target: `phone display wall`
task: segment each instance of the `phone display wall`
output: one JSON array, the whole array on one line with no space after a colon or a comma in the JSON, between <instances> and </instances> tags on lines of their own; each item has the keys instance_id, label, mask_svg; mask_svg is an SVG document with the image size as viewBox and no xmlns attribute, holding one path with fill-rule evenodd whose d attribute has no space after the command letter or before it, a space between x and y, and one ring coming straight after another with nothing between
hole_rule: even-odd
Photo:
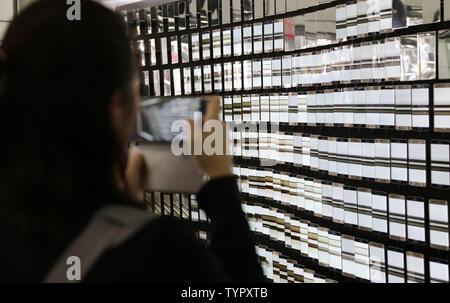
<instances>
[{"instance_id":1,"label":"phone display wall","mask_svg":"<svg viewBox=\"0 0 450 303\"><path fill-rule=\"evenodd\" d=\"M149 8L145 1L118 9L130 27L136 59L140 67L140 92L142 96L165 96L218 94L222 96L223 119L231 126L235 160L234 173L238 177L243 199L243 207L257 241L257 251L266 276L276 282L448 282L450 165L450 0L350 0L346 1L292 0L195 0L176 2ZM198 222L200 238L208 240L206 215L198 206L194 195L148 193L149 208L157 212Z\"/></svg>"}]
</instances>

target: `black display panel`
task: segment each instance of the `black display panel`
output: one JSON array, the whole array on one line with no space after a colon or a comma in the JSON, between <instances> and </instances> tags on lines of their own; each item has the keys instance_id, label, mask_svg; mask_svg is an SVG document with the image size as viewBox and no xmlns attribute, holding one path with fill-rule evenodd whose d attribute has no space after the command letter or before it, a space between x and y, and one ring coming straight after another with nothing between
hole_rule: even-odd
<instances>
[{"instance_id":1,"label":"black display panel","mask_svg":"<svg viewBox=\"0 0 450 303\"><path fill-rule=\"evenodd\" d=\"M165 16L165 5L155 8L155 21L137 34L134 41L143 74L141 87L152 96L170 95L217 94L222 96L223 120L231 125L235 160L234 174L239 177L244 210L257 240L257 251L266 276L275 282L448 282L449 236L448 231L450 180L450 94L449 1L337 0L333 1L245 0L197 1L177 1L187 17L175 16L175 31L171 30L171 15ZM194 203L185 215L198 223L208 223L192 196ZM150 9L135 3L118 9L126 12ZM244 123L256 126L245 129L238 127ZM183 78L178 89L173 81ZM151 53L144 52L150 45Z\"/></svg>"}]
</instances>

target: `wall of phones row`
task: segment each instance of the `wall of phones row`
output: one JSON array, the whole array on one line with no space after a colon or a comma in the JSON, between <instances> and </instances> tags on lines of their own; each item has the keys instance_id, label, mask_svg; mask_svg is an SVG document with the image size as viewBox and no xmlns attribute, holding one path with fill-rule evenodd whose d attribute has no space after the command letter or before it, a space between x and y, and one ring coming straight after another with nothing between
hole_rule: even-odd
<instances>
[{"instance_id":1,"label":"wall of phones row","mask_svg":"<svg viewBox=\"0 0 450 303\"><path fill-rule=\"evenodd\" d=\"M329 283L333 283L337 281L325 277L325 276L317 274L314 270L306 268L298 262L280 254L276 251L261 245L256 247L256 250L266 277L276 282ZM147 205L148 211L161 215L171 216L206 224L210 221L205 212L198 207L195 195L161 193L157 191L152 193L147 193L145 198ZM199 228L196 232L198 238L209 244L210 239L209 234L207 230L202 229L200 224Z\"/></svg>"},{"instance_id":2,"label":"wall of phones row","mask_svg":"<svg viewBox=\"0 0 450 303\"><path fill-rule=\"evenodd\" d=\"M409 184L409 186L422 187L427 187L427 162L431 162L431 187L450 187L450 166L449 141L430 141L431 156L428 160L426 151L427 147L426 140L418 139L379 139L326 137L319 134L271 132L264 129L260 131L243 131L237 130L232 133L233 141L233 155L238 156L258 158L273 164L282 164L302 167L312 171L317 171L325 175L340 176L352 179L363 179L370 182Z\"/></svg>"},{"instance_id":3,"label":"wall of phones row","mask_svg":"<svg viewBox=\"0 0 450 303\"><path fill-rule=\"evenodd\" d=\"M195 195L154 192L150 193L146 193L145 196L147 211L160 215L171 216L182 219L189 220L195 223L198 222L204 224L210 223L210 220L202 209L199 208ZM197 237L202 240L208 243L210 239L208 231L202 224L196 230Z\"/></svg>"},{"instance_id":4,"label":"wall of phones row","mask_svg":"<svg viewBox=\"0 0 450 303\"><path fill-rule=\"evenodd\" d=\"M188 29L206 28L255 20L275 18L279 15L295 15L299 12L304 12L311 17L296 21L297 29L302 28L315 28L323 26L322 21L327 21L339 28L337 38L341 40L403 27L436 22L450 19L450 4L447 0L443 0L443 14L441 14L441 0L435 0L424 1L408 0L341 1L325 0L210 0L193 1L188 0L180 1L154 7L138 7L128 6L126 11L121 10L128 22L135 25L135 34L140 35L180 31ZM323 10L330 10L330 14L323 14ZM311 20L316 22L310 24Z\"/></svg>"},{"instance_id":5,"label":"wall of phones row","mask_svg":"<svg viewBox=\"0 0 450 303\"><path fill-rule=\"evenodd\" d=\"M157 214L172 216L179 218L191 220L195 222L199 222L208 223L209 219L207 218L206 214L203 210L199 208L197 200L195 195L185 194L174 194L155 192L150 193L146 193L145 199L147 202L147 206L149 210Z\"/></svg>"},{"instance_id":6,"label":"wall of phones row","mask_svg":"<svg viewBox=\"0 0 450 303\"><path fill-rule=\"evenodd\" d=\"M304 124L312 126L344 127L393 128L400 130L427 130L430 126L430 111L434 118L433 123L435 132L449 132L450 121L447 109L450 105L450 100L448 96L450 92L450 83L437 84L432 88L434 97L434 105L430 110L430 93L428 85L373 86L369 87L321 90L312 90L304 92L261 94L228 95L223 97L224 117L225 122L268 122L275 123Z\"/></svg>"},{"instance_id":7,"label":"wall of phones row","mask_svg":"<svg viewBox=\"0 0 450 303\"><path fill-rule=\"evenodd\" d=\"M315 260L320 267L333 270L345 277L380 283L397 283L401 282L420 283L425 281L425 271L429 272L430 282L449 282L448 260L437 257L426 257L421 253L360 238L324 227L273 206L268 206L263 203L252 203L244 200L243 209L247 216L251 230L257 235L265 235L272 241L282 245L301 256ZM347 187L342 184L335 184L281 174L273 173L261 183L261 177L257 178L256 168L234 167L234 173L240 173L242 193L272 199L278 203L292 206L296 209L309 212L340 224L349 224L363 230L387 235L388 230L390 238L400 241L412 241L416 243L425 243L424 202L421 198L395 195L379 192L372 193L368 188L355 188ZM266 276L276 282L332 283L336 281L303 265L297 260L266 246L267 241L261 241L256 250ZM158 214L173 216L205 223L209 221L205 213L199 208L194 195L153 193L146 196L149 209ZM430 240L431 247L445 251L449 248L448 227L448 201L430 200L428 204ZM198 237L205 241L209 240L207 231L199 230ZM299 188L296 184L302 184Z\"/></svg>"},{"instance_id":8,"label":"wall of phones row","mask_svg":"<svg viewBox=\"0 0 450 303\"><path fill-rule=\"evenodd\" d=\"M276 251L261 245L257 245L256 251L266 277L276 283L336 283L337 281L325 277L325 276L318 274L313 270L306 268L295 260L290 259L288 256L285 256Z\"/></svg>"},{"instance_id":9,"label":"wall of phones row","mask_svg":"<svg viewBox=\"0 0 450 303\"><path fill-rule=\"evenodd\" d=\"M448 201L431 199L427 200L421 197L408 196L373 190L368 188L349 186L344 183L338 183L281 172L274 171L270 169L260 170L255 167L235 167L234 172L240 179L242 193L259 198L271 200L276 204L284 205L296 210L300 213L307 213L336 223L353 227L365 231L378 233L380 236L403 242L407 241L416 244L425 245L428 238L430 247L440 250L447 251L449 247L448 207ZM248 208L247 213L255 215L254 208ZM261 232L261 225L257 226L251 223L252 227ZM264 207L256 212L266 211ZM429 226L425 226L425 220ZM426 221L426 212L428 216Z\"/></svg>"},{"instance_id":10,"label":"wall of phones row","mask_svg":"<svg viewBox=\"0 0 450 303\"><path fill-rule=\"evenodd\" d=\"M450 83L438 83L431 88L433 96L433 107L430 109L430 88L427 84L387 86L375 86L340 88L320 90L310 90L302 92L230 95L224 96L223 104L225 111L224 118L226 122L275 122L300 124L333 126L379 128L395 128L401 130L424 130L430 128L430 117L431 111L434 118L433 123L435 132L448 132L450 128L450 116L448 112L450 101L448 97L450 90ZM193 70L196 75L201 79L201 70ZM190 76L185 76L183 80L190 84ZM210 87L206 78L203 84L205 88ZM202 83L195 87L200 89Z\"/></svg>"},{"instance_id":11,"label":"wall of phones row","mask_svg":"<svg viewBox=\"0 0 450 303\"><path fill-rule=\"evenodd\" d=\"M137 40L138 59L142 66L152 68L142 72L143 94L150 95L173 95L227 91L282 87L287 88L325 83L344 83L354 81L370 82L386 80L420 80L436 78L436 64L439 68L439 79L450 78L450 67L448 55L439 56L440 62L436 62L436 44L442 53L448 52L448 30L419 32L413 34L388 37L376 36L357 41L353 44L334 44L335 40L321 37L334 37L336 33L322 35L306 33L302 36L296 37L303 31L295 31L296 25L292 23L295 18L290 17L283 19L253 23L243 26L239 25L228 28L209 30L170 36L163 33L154 38ZM422 1L415 1L417 5L407 5L404 10L415 11L416 17L423 12ZM223 62L228 57L237 57L255 55L264 59ZM398 26L390 29L398 29L401 24L421 24L421 21L412 21L415 17L411 16L404 21L394 23ZM193 68L181 68L200 62L210 61L214 64L196 66ZM176 69L156 69L152 66L159 67L179 65ZM279 57L268 58L265 54L275 52ZM201 84L190 85L188 79L195 79ZM431 9L438 4L439 0L434 0L429 4ZM179 87L170 88L171 78ZM306 48L311 48L311 52L294 52ZM184 89L177 79L185 78ZM326 24L326 18L320 18L319 24ZM206 82L206 88L202 88L202 77ZM439 7L434 15L440 16ZM153 85L149 81L150 77L154 78ZM308 41L312 37L317 38L312 42ZM330 28L337 30L334 23ZM290 55L281 56L283 51ZM136 23L140 29L143 23ZM220 77L222 70L226 77ZM367 1L357 1L364 5Z\"/></svg>"},{"instance_id":12,"label":"wall of phones row","mask_svg":"<svg viewBox=\"0 0 450 303\"><path fill-rule=\"evenodd\" d=\"M274 241L280 243L304 256L317 261L320 266L341 272L344 276L377 283L423 283L425 279L425 262L427 262L427 270L430 276L430 282L449 282L449 275L448 260L435 258L425 259L423 254L394 247L386 246L382 243L371 242L325 228L274 208L267 208L262 205L249 205L244 203L244 209L247 214L252 230L256 233L267 235ZM258 254L265 259L262 263L267 277L277 282L287 282L290 272L295 273L300 270L294 262L290 262L277 254L257 247Z\"/></svg>"},{"instance_id":13,"label":"wall of phones row","mask_svg":"<svg viewBox=\"0 0 450 303\"><path fill-rule=\"evenodd\" d=\"M162 38L159 44L162 48L162 64L177 64L180 68L153 69L149 71L143 71L142 78L148 79L151 75L155 80L151 86L147 79L143 88L143 94L161 96L218 92L245 91L262 89L306 87L320 84L392 81L406 81L436 79L436 32L428 32L367 42L351 45L345 45L319 51L297 54L236 61L219 60L211 60L210 43L210 32L202 34L202 46L200 51L198 34L193 34L191 44L193 61L199 61L195 67L183 67L191 64L179 64L178 51L178 40L176 36L170 39L172 63L168 61L166 38ZM234 42L233 56L252 55L251 37L247 44L244 35L243 52L241 40ZM221 42L213 37L213 58L220 58ZM181 43L182 61L189 62L189 55L182 52L190 50L188 41ZM151 62L156 63L155 39L150 39ZM445 62L440 66L442 79L448 78L449 68ZM144 42L140 39L141 61L145 67L146 58ZM446 47L448 41L443 34L439 37L439 43ZM224 55L231 55L231 47L224 45ZM184 77L183 85L178 81L174 82L174 87L170 87L171 79L177 80ZM200 64L200 53L203 61L212 61L212 64ZM238 34L233 29L234 37Z\"/></svg>"},{"instance_id":14,"label":"wall of phones row","mask_svg":"<svg viewBox=\"0 0 450 303\"><path fill-rule=\"evenodd\" d=\"M222 96L223 120L229 124L235 165L234 172L239 178L244 208L257 241L257 251L267 277L276 282L331 282L350 281L393 282L449 282L448 265L444 260L449 260L448 196L450 188L450 82L450 4L450 0L186 0L153 7L136 3L118 9L130 25L134 50L140 69L140 92L142 96L168 96L218 94ZM207 225L209 220L192 195L153 193L148 198L150 209L164 215L171 215ZM206 229L200 228L199 237L208 240Z\"/></svg>"}]
</instances>

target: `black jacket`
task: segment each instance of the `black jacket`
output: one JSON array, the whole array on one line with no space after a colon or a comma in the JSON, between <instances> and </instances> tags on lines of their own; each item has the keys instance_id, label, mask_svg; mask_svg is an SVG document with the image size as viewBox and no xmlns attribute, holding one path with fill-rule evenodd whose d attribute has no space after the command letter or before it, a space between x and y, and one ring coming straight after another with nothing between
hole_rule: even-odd
<instances>
[{"instance_id":1,"label":"black jacket","mask_svg":"<svg viewBox=\"0 0 450 303\"><path fill-rule=\"evenodd\" d=\"M105 252L84 279L85 282L225 282L261 282L265 280L255 252L254 242L241 206L236 180L232 177L224 177L207 182L197 197L200 206L212 220L211 243L208 248L196 238L190 223L171 217L160 217L151 221L134 236L118 247ZM9 247L0 254L4 256L3 260L1 280L7 281L41 282L49 271L57 258L73 239L72 237L63 241L49 245L43 245L38 242L22 247ZM85 226L80 226L80 232Z\"/></svg>"}]
</instances>

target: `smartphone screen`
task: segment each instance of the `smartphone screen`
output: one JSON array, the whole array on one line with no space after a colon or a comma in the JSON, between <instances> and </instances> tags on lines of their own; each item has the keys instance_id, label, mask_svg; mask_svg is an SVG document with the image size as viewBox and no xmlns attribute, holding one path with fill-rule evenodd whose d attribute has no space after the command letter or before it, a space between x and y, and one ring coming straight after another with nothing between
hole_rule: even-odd
<instances>
[{"instance_id":1,"label":"smartphone screen","mask_svg":"<svg viewBox=\"0 0 450 303\"><path fill-rule=\"evenodd\" d=\"M193 119L195 111L204 114L206 109L206 100L203 98L187 98L179 97L177 98L152 98L143 100L140 105L140 108L137 119L137 135L141 138L151 142L171 142L177 133L171 133L171 127L175 121L180 120Z\"/></svg>"}]
</instances>

